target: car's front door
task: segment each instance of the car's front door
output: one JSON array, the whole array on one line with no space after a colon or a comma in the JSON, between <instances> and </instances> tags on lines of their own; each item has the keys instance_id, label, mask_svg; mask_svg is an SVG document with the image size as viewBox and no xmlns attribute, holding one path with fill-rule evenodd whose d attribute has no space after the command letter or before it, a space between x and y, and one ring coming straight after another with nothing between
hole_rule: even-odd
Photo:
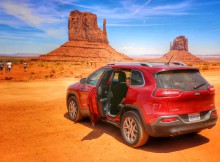
<instances>
[{"instance_id":1,"label":"car's front door","mask_svg":"<svg viewBox=\"0 0 220 162\"><path fill-rule=\"evenodd\" d=\"M87 79L86 84L82 84L79 90L79 95L80 107L83 109L87 109L87 110L89 109L89 105L88 98L90 93L94 87L96 87L97 84L99 80L103 73L104 73L105 69L100 69L96 71L90 75Z\"/></svg>"},{"instance_id":2,"label":"car's front door","mask_svg":"<svg viewBox=\"0 0 220 162\"><path fill-rule=\"evenodd\" d=\"M105 118L106 116L106 110L108 98L108 95L110 86L110 82L113 71L113 69L109 68L107 69L105 69L104 73L103 73L98 82L97 86L92 89L89 95L88 99L90 114L91 121L93 125L102 118Z\"/></svg>"}]
</instances>

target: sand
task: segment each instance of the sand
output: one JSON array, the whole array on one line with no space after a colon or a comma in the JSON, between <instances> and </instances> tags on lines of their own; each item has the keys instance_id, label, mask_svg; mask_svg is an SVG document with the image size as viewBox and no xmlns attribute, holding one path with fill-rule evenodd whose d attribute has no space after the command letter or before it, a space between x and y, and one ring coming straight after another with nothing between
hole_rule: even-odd
<instances>
[{"instance_id":1,"label":"sand","mask_svg":"<svg viewBox=\"0 0 220 162\"><path fill-rule=\"evenodd\" d=\"M1 152L0 161L72 161L76 162L91 161L185 161L208 161L212 162L220 160L220 156L219 152L220 148L220 120L218 120L217 125L211 129L207 129L196 135L184 135L171 138L150 138L147 144L140 148L131 148L124 143L118 128L104 122L100 122L93 127L89 119L83 121L79 123L75 123L68 118L65 100L67 86L79 79L71 78L57 78L57 79L22 81L0 81L0 88L1 95L0 106L0 154ZM216 107L220 114L220 71L202 71L203 76L216 87Z\"/></svg>"}]
</instances>

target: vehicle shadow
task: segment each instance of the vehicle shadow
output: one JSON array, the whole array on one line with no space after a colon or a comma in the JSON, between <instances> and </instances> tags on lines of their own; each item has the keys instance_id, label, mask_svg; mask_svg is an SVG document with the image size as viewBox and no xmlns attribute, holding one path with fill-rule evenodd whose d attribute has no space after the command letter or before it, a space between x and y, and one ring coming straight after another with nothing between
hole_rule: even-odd
<instances>
[{"instance_id":1,"label":"vehicle shadow","mask_svg":"<svg viewBox=\"0 0 220 162\"><path fill-rule=\"evenodd\" d=\"M189 134L181 135L174 137L150 137L148 141L144 146L139 148L139 149L150 152L159 153L166 153L173 152L177 151L191 148L199 146L209 142L209 139L205 137L200 134L192 134L193 133Z\"/></svg>"},{"instance_id":2,"label":"vehicle shadow","mask_svg":"<svg viewBox=\"0 0 220 162\"><path fill-rule=\"evenodd\" d=\"M104 122L99 122L94 125L96 126L92 126L92 124L89 117L88 117L77 123L85 126L91 129L92 129L92 131L84 137L81 140L81 141L90 140L96 139L100 137L104 134L107 134L113 137L117 140L122 143L124 143L122 138L121 136L120 129L116 127L111 124ZM68 113L65 113L64 116L67 119L72 121L69 117Z\"/></svg>"},{"instance_id":3,"label":"vehicle shadow","mask_svg":"<svg viewBox=\"0 0 220 162\"><path fill-rule=\"evenodd\" d=\"M185 135L181 135L174 137L150 137L145 145L139 148L135 148L137 149L150 152L159 153L166 153L173 152L199 146L209 142L209 139L205 137L200 134L187 134ZM126 145L122 137L121 136L120 129L108 123L103 122L99 122L94 126L93 127L89 118L85 118L84 120L78 123L83 125L93 130L80 140L83 141L96 139L100 137L104 134L107 134L111 136L120 142ZM70 120L70 119L67 112L66 114L65 112L64 117Z\"/></svg>"}]
</instances>

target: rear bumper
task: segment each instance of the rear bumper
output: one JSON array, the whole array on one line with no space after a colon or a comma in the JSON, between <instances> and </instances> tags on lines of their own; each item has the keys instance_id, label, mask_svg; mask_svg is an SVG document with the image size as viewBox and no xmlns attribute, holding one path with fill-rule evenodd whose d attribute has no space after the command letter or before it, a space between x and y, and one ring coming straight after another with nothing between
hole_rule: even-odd
<instances>
[{"instance_id":1,"label":"rear bumper","mask_svg":"<svg viewBox=\"0 0 220 162\"><path fill-rule=\"evenodd\" d=\"M183 120L179 115L169 116L162 116L157 119L153 124L146 124L145 126L146 130L149 134L149 135L154 137L173 136L183 134L200 131L207 128L211 128L216 125L217 120L218 116L216 115L212 115L212 111L214 110L210 110L206 115L207 116L203 119L195 122L191 122ZM160 121L164 118L172 118L174 117L178 119L177 120L172 122L162 122Z\"/></svg>"}]
</instances>

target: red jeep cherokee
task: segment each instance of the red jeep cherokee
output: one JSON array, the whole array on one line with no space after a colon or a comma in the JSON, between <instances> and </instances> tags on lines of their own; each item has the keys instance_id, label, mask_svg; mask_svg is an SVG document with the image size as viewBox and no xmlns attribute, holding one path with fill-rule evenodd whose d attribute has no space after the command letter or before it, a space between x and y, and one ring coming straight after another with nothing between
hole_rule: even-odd
<instances>
[{"instance_id":1,"label":"red jeep cherokee","mask_svg":"<svg viewBox=\"0 0 220 162\"><path fill-rule=\"evenodd\" d=\"M214 87L207 82L201 75L197 68L184 66L185 64L177 62L171 64L161 63L111 63L98 69L86 78L83 78L78 82L69 86L67 90L67 95L66 99L69 117L73 121L77 122L89 115L93 124L100 120L105 121L120 127L122 136L128 145L135 147L144 145L147 141L149 136L157 137L166 136L172 136L200 131L207 128L211 128L216 124L217 118L217 112L215 107L214 98L215 91Z\"/></svg>"}]
</instances>

